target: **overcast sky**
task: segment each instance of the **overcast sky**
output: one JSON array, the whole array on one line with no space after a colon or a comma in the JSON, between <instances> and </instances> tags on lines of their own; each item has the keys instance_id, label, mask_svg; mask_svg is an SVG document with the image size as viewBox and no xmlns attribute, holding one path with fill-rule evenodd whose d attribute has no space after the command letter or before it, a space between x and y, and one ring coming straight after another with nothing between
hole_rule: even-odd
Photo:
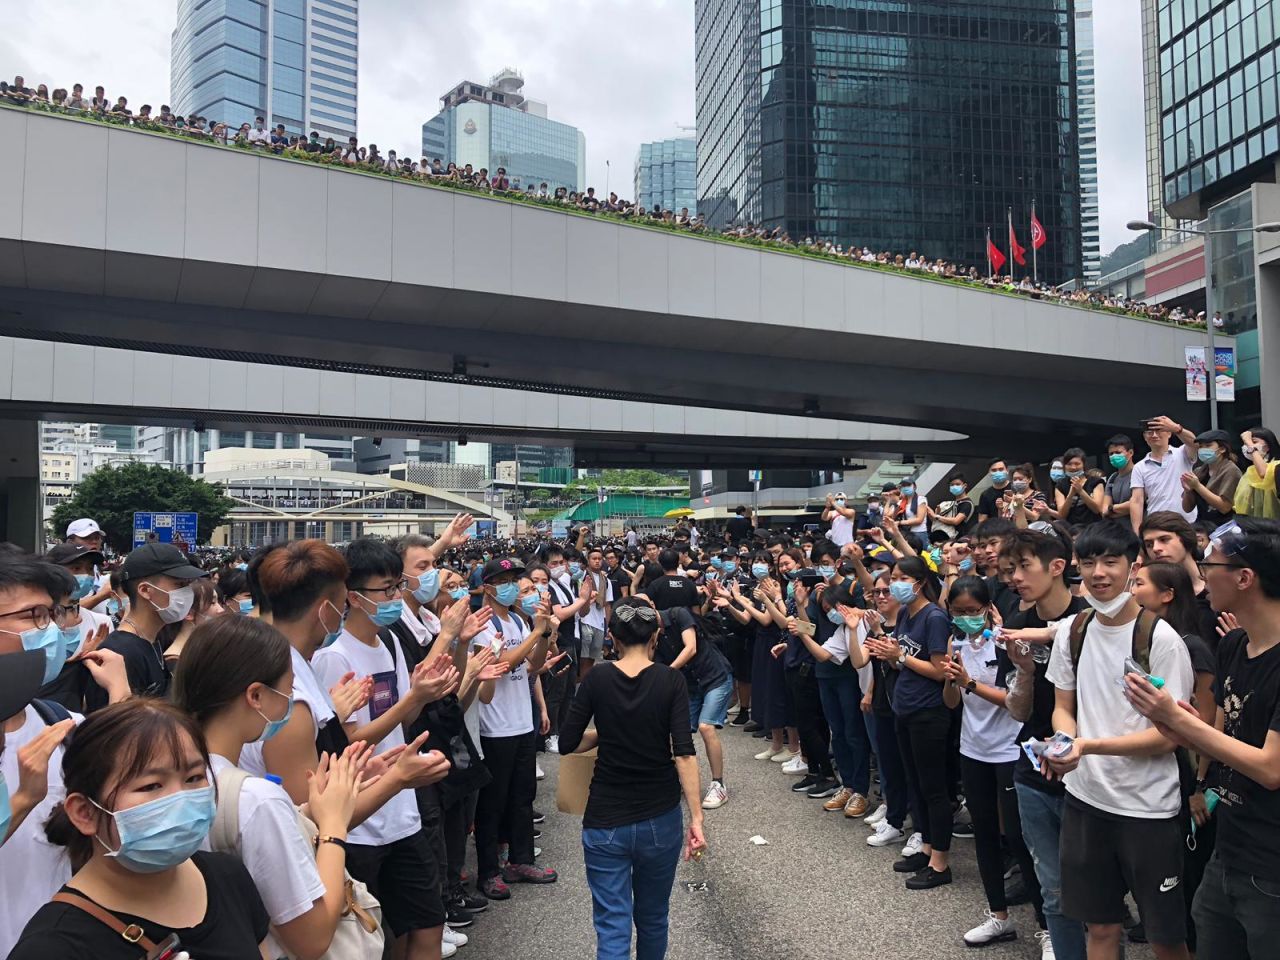
<instances>
[{"instance_id":1,"label":"overcast sky","mask_svg":"<svg viewBox=\"0 0 1280 960\"><path fill-rule=\"evenodd\" d=\"M420 149L420 124L438 111L438 96L461 80L485 80L506 65L523 72L526 96L547 102L551 118L577 125L587 136L588 184L603 190L606 183L628 197L638 143L680 135L676 124L694 124L692 0L488 0L477 4L413 3L408 0L363 0L358 104L360 138L414 157ZM127 95L132 105L168 100L170 35L176 19L176 0L40 0L9 5L0 37L0 74L22 73L29 83L104 85L111 96ZM1139 0L1095 0L1103 251L1129 239L1123 223L1146 214Z\"/></svg>"}]
</instances>

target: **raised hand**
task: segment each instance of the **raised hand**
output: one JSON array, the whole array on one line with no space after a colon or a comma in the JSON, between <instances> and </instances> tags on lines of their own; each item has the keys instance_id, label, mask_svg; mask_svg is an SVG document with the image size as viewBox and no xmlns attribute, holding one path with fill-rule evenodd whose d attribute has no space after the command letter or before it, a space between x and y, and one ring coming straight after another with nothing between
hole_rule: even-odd
<instances>
[{"instance_id":1,"label":"raised hand","mask_svg":"<svg viewBox=\"0 0 1280 960\"><path fill-rule=\"evenodd\" d=\"M366 705L372 693L373 685L372 677L357 678L354 672L348 672L329 691L339 722L344 723L357 711Z\"/></svg>"},{"instance_id":2,"label":"raised hand","mask_svg":"<svg viewBox=\"0 0 1280 960\"><path fill-rule=\"evenodd\" d=\"M1220 637L1223 637L1234 630L1239 629L1239 622L1230 611L1225 611L1219 615L1217 623L1217 632Z\"/></svg>"},{"instance_id":3,"label":"raised hand","mask_svg":"<svg viewBox=\"0 0 1280 960\"><path fill-rule=\"evenodd\" d=\"M419 752L428 738L428 732L424 732L410 744L407 745L395 763L395 770L404 785L412 787L426 786L438 782L447 776L451 765L447 759L438 751L434 750L424 754Z\"/></svg>"},{"instance_id":4,"label":"raised hand","mask_svg":"<svg viewBox=\"0 0 1280 960\"><path fill-rule=\"evenodd\" d=\"M410 694L421 703L429 703L440 699L457 688L460 681L458 672L447 655L441 655L432 660L419 663L412 673Z\"/></svg>"},{"instance_id":5,"label":"raised hand","mask_svg":"<svg viewBox=\"0 0 1280 960\"><path fill-rule=\"evenodd\" d=\"M68 662L77 662L85 659L87 655L99 649L101 645L110 633L110 628L108 624L101 624L93 633L86 637L76 655L68 658Z\"/></svg>"},{"instance_id":6,"label":"raised hand","mask_svg":"<svg viewBox=\"0 0 1280 960\"><path fill-rule=\"evenodd\" d=\"M456 547L465 543L469 538L468 530L474 522L474 516L469 513L460 513L455 516L446 529L441 539L447 540L444 549Z\"/></svg>"},{"instance_id":7,"label":"raised hand","mask_svg":"<svg viewBox=\"0 0 1280 960\"><path fill-rule=\"evenodd\" d=\"M131 692L125 661L120 653L111 650L93 649L86 653L82 652L76 659L84 664L99 687L107 691L109 702L114 703L130 698Z\"/></svg>"},{"instance_id":8,"label":"raised hand","mask_svg":"<svg viewBox=\"0 0 1280 960\"><path fill-rule=\"evenodd\" d=\"M43 728L32 740L18 748L18 785L13 797L15 807L21 806L28 810L32 809L44 799L48 792L48 769L52 753L75 728L75 721L69 718Z\"/></svg>"},{"instance_id":9,"label":"raised hand","mask_svg":"<svg viewBox=\"0 0 1280 960\"><path fill-rule=\"evenodd\" d=\"M350 746L341 756L334 760L329 753L322 754L317 769L308 775L308 811L321 835L344 838L349 827L360 789L361 770L354 761L352 750Z\"/></svg>"},{"instance_id":10,"label":"raised hand","mask_svg":"<svg viewBox=\"0 0 1280 960\"><path fill-rule=\"evenodd\" d=\"M468 615L464 623L459 637L464 643L468 643L488 626L493 614L492 608L485 606ZM466 604L461 605L466 608Z\"/></svg>"}]
</instances>

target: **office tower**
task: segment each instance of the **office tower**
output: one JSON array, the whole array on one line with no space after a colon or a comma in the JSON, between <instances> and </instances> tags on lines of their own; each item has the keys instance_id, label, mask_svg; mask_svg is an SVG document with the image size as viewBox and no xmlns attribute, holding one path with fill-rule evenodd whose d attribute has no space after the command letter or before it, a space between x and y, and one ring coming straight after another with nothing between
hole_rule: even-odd
<instances>
[{"instance_id":1,"label":"office tower","mask_svg":"<svg viewBox=\"0 0 1280 960\"><path fill-rule=\"evenodd\" d=\"M797 242L808 236L905 254L910 251L984 269L986 229L1007 253L1007 218L1010 210L1030 268L1029 222L1033 199L1048 239L1038 258L1041 279L1058 282L1081 276L1080 167L1075 125L1074 25L1070 0L927 0L851 4L842 0L698 0L695 4L699 209L713 225L745 221L783 227Z\"/></svg>"},{"instance_id":2,"label":"office tower","mask_svg":"<svg viewBox=\"0 0 1280 960\"><path fill-rule=\"evenodd\" d=\"M183 427L145 426L138 428L138 448L161 462L194 475L203 473L204 456L211 451L230 448L294 450L316 450L328 456L335 470L354 469L353 440L348 437L280 432L267 430L231 430L208 429L202 431Z\"/></svg>"},{"instance_id":3,"label":"office tower","mask_svg":"<svg viewBox=\"0 0 1280 960\"><path fill-rule=\"evenodd\" d=\"M685 207L691 216L697 213L696 174L697 170L696 141L691 136L641 144L636 159L634 171L634 201L648 208L658 207L678 213Z\"/></svg>"},{"instance_id":4,"label":"office tower","mask_svg":"<svg viewBox=\"0 0 1280 960\"><path fill-rule=\"evenodd\" d=\"M1146 179L1147 183L1147 219L1166 230L1174 229L1178 223L1164 210L1161 156L1160 60L1160 44L1158 30L1158 0L1141 0L1141 20L1143 55ZM1158 238L1157 234L1152 239L1153 246Z\"/></svg>"},{"instance_id":5,"label":"office tower","mask_svg":"<svg viewBox=\"0 0 1280 960\"><path fill-rule=\"evenodd\" d=\"M1083 278L1088 284L1101 278L1101 249L1097 143L1093 0L1075 0L1074 5L1077 74L1076 89L1077 110L1076 117L1080 164L1080 189Z\"/></svg>"},{"instance_id":6,"label":"office tower","mask_svg":"<svg viewBox=\"0 0 1280 960\"><path fill-rule=\"evenodd\" d=\"M513 185L522 188L546 182L550 190L560 185L578 191L585 189L585 137L576 127L547 118L547 104L527 99L522 92L524 81L519 73L507 67L485 84L463 81L441 97L441 111L422 125L422 154L429 159L487 169L491 177L502 167Z\"/></svg>"},{"instance_id":7,"label":"office tower","mask_svg":"<svg viewBox=\"0 0 1280 960\"><path fill-rule=\"evenodd\" d=\"M171 39L171 94L174 113L186 116L194 114L228 123L233 128L262 115L270 128L282 123L290 134L311 132L343 141L356 134L359 13L358 0L179 0L177 25Z\"/></svg>"}]
</instances>

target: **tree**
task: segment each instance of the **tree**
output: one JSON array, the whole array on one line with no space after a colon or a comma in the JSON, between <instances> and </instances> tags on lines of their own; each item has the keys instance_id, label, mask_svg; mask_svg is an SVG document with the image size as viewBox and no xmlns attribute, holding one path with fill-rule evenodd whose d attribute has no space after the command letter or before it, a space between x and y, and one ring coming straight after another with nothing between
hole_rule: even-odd
<instances>
[{"instance_id":1,"label":"tree","mask_svg":"<svg viewBox=\"0 0 1280 960\"><path fill-rule=\"evenodd\" d=\"M548 490L543 488L533 489L530 495L530 500L539 503L547 501L551 499L551 492Z\"/></svg>"},{"instance_id":2,"label":"tree","mask_svg":"<svg viewBox=\"0 0 1280 960\"><path fill-rule=\"evenodd\" d=\"M200 543L208 543L215 528L226 522L235 502L223 495L221 485L211 484L157 464L134 462L117 467L106 465L86 476L77 487L74 496L56 508L51 519L52 532L55 539L61 539L69 523L81 517L93 518L104 531L107 544L119 552L126 552L133 547L133 512L194 512L198 514L198 538Z\"/></svg>"}]
</instances>

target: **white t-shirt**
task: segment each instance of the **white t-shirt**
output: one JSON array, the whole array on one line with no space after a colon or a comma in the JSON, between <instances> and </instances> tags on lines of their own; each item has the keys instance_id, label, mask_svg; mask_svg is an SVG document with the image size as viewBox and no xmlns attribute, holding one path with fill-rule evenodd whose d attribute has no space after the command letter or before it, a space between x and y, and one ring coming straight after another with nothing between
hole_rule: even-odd
<instances>
[{"instance_id":1,"label":"white t-shirt","mask_svg":"<svg viewBox=\"0 0 1280 960\"><path fill-rule=\"evenodd\" d=\"M347 672L353 672L359 677L372 677L373 692L368 703L350 716L349 722L361 727L381 716L398 702L410 686L410 677L404 660L397 650L394 658L384 643L378 639L371 645L362 642L344 629L334 644L317 652L311 664L324 689L335 686ZM414 791L403 789L361 824L350 831L349 842L365 845L382 845L411 836L422 828ZM402 725L396 725L376 746L375 753L380 754L405 743Z\"/></svg>"},{"instance_id":2,"label":"white t-shirt","mask_svg":"<svg viewBox=\"0 0 1280 960\"><path fill-rule=\"evenodd\" d=\"M57 746L49 760L47 795L27 816L0 849L0 955L7 956L17 942L28 921L73 875L65 848L53 845L45 837L44 826L54 806L63 800L65 792L62 776L63 746ZM17 791L19 782L18 751L42 732L47 726L33 708L27 706L22 728L5 735L5 746L0 765L10 796ZM77 725L84 716L72 713Z\"/></svg>"},{"instance_id":3,"label":"white t-shirt","mask_svg":"<svg viewBox=\"0 0 1280 960\"><path fill-rule=\"evenodd\" d=\"M854 541L854 523L852 519L838 512L833 510L829 535L829 540L837 546L842 547Z\"/></svg>"},{"instance_id":4,"label":"white t-shirt","mask_svg":"<svg viewBox=\"0 0 1280 960\"><path fill-rule=\"evenodd\" d=\"M489 704L479 703L479 731L482 736L491 738L520 736L534 731L532 699L528 681L526 661L521 661L496 681L493 699ZM509 613L505 619L495 611L487 627L472 640L473 647L481 648L501 643L500 653L518 647L527 636L527 630L522 621Z\"/></svg>"},{"instance_id":5,"label":"white t-shirt","mask_svg":"<svg viewBox=\"0 0 1280 960\"><path fill-rule=\"evenodd\" d=\"M596 580L597 592L593 597L592 601L578 616L579 622L603 631L606 627L603 607L596 602L600 594L598 582L603 581L604 587L603 591L605 603L613 603L615 598L613 584L608 578L607 574L602 570L599 574L593 575L590 570L583 573L584 578L595 576Z\"/></svg>"},{"instance_id":6,"label":"white t-shirt","mask_svg":"<svg viewBox=\"0 0 1280 960\"><path fill-rule=\"evenodd\" d=\"M1110 738L1152 729L1152 724L1130 705L1117 681L1122 678L1125 658L1132 656L1133 622L1112 627L1101 624L1095 615L1086 633L1077 676L1071 660L1069 635L1073 617L1059 622L1046 678L1059 689L1076 691L1077 737ZM1161 819L1177 816L1181 805L1177 761L1172 753L1149 757L1085 756L1076 770L1065 775L1065 789L1079 800L1106 812L1131 817ZM1186 643L1168 623L1160 621L1153 634L1149 659L1151 674L1165 679L1164 690L1176 700L1189 700L1194 687L1194 676Z\"/></svg>"},{"instance_id":7,"label":"white t-shirt","mask_svg":"<svg viewBox=\"0 0 1280 960\"><path fill-rule=\"evenodd\" d=\"M927 534L928 530L928 517L927 513L928 501L926 496L922 494L917 494L914 498L917 503L917 514L923 518L921 522L909 528L911 532L916 533ZM910 503L912 498L903 497L904 500L907 504L906 510L910 511ZM910 516L910 513L904 513L904 518Z\"/></svg>"},{"instance_id":8,"label":"white t-shirt","mask_svg":"<svg viewBox=\"0 0 1280 960\"><path fill-rule=\"evenodd\" d=\"M252 877L274 926L287 923L307 913L326 892L318 871L310 843L300 830L294 805L283 787L255 775L244 782L239 801L239 844L240 858ZM214 777L234 765L227 758L211 754L210 763ZM207 838L202 849L210 849Z\"/></svg>"},{"instance_id":9,"label":"white t-shirt","mask_svg":"<svg viewBox=\"0 0 1280 960\"><path fill-rule=\"evenodd\" d=\"M1155 460L1149 454L1136 464L1131 471L1131 489L1145 489L1145 509L1146 515L1159 511L1175 511L1193 524L1197 518L1197 509L1193 506L1190 511L1183 510L1181 477L1183 473L1191 472L1195 465L1190 458L1188 448L1184 445L1168 449L1162 461Z\"/></svg>"},{"instance_id":10,"label":"white t-shirt","mask_svg":"<svg viewBox=\"0 0 1280 960\"><path fill-rule=\"evenodd\" d=\"M291 658L293 674L293 695L295 704L306 704L313 721L312 739L317 736L320 728L336 718L335 708L327 691L318 679L312 666L297 650L291 648ZM257 777L262 777L269 773L265 768L262 742L246 744L242 751L238 766Z\"/></svg>"},{"instance_id":11,"label":"white t-shirt","mask_svg":"<svg viewBox=\"0 0 1280 960\"><path fill-rule=\"evenodd\" d=\"M962 755L981 762L996 763L1016 761L1020 752L1017 741L1022 725L1008 711L976 695L963 696L963 705L960 750ZM977 650L967 641L959 651L964 668L971 679L988 686L997 686L999 678L996 645L989 637Z\"/></svg>"},{"instance_id":12,"label":"white t-shirt","mask_svg":"<svg viewBox=\"0 0 1280 960\"><path fill-rule=\"evenodd\" d=\"M832 654L832 662L839 664L845 663L849 656L848 625L841 624L821 647ZM863 692L870 689L869 685L873 678L873 666L869 660L864 666L855 670L859 680L860 688ZM860 646L866 640L868 631L864 624L859 623L855 642Z\"/></svg>"}]
</instances>

